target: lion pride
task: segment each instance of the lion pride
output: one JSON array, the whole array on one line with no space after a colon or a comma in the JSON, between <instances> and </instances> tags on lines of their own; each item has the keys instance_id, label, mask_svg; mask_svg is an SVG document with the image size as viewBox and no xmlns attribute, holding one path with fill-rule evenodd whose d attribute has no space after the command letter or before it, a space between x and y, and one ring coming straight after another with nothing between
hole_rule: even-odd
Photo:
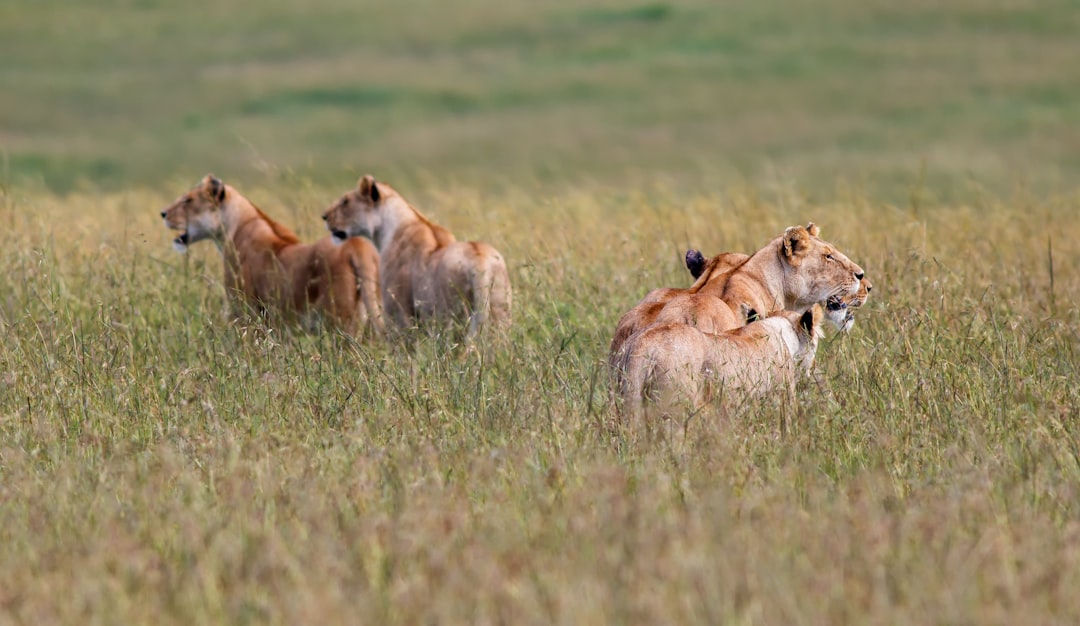
<instances>
[{"instance_id":1,"label":"lion pride","mask_svg":"<svg viewBox=\"0 0 1080 626\"><path fill-rule=\"evenodd\" d=\"M323 219L336 240L345 241L352 237L363 236L372 240L379 251L384 311L398 328L408 328L428 320L467 320L466 341L473 339L486 327L506 328L510 323L511 289L507 267L502 255L487 243L458 241L448 230L430 221L388 184L376 181L370 174L359 179L356 189L346 193L323 213Z\"/></svg>"},{"instance_id":2,"label":"lion pride","mask_svg":"<svg viewBox=\"0 0 1080 626\"><path fill-rule=\"evenodd\" d=\"M246 308L266 315L292 317L314 310L321 312L346 332L358 334L370 326L377 334L383 329L382 312L379 300L379 262L377 253L369 241L357 240L338 247L329 236L312 244L304 244L286 227L274 221L231 186L210 174L160 213L168 229L180 231L173 246L182 251L192 244L207 239L214 241L224 257L224 282L234 316L240 316Z\"/></svg>"}]
</instances>

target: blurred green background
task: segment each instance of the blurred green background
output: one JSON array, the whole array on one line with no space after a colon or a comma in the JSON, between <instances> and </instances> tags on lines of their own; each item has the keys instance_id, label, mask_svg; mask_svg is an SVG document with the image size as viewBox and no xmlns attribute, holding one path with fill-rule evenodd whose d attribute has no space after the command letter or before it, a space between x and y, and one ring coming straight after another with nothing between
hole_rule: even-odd
<instances>
[{"instance_id":1,"label":"blurred green background","mask_svg":"<svg viewBox=\"0 0 1080 626\"><path fill-rule=\"evenodd\" d=\"M820 0L784 3L777 0L644 2L596 0L530 2L499 0L357 2L350 0L6 0L0 9L0 175L6 184L42 184L55 191L186 185L208 170L231 179L294 176L337 187L352 184L359 173L370 172L403 186L415 181L529 188L564 182L610 185L668 181L693 187L737 183L794 185L809 192L834 190L839 180L890 197L924 184L944 194L985 187L1023 186L1049 192L1073 188L1080 169L1080 2L1069 0Z\"/></svg>"}]
</instances>

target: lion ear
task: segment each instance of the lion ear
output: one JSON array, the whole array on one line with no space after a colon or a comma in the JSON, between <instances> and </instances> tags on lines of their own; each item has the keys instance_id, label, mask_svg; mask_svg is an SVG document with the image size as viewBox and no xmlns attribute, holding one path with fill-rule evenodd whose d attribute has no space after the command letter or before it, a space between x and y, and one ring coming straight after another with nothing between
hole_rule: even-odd
<instances>
[{"instance_id":1,"label":"lion ear","mask_svg":"<svg viewBox=\"0 0 1080 626\"><path fill-rule=\"evenodd\" d=\"M783 252L785 257L792 266L797 266L800 261L808 252L810 245L810 234L807 229L801 226L794 226L786 229L783 238Z\"/></svg>"},{"instance_id":2,"label":"lion ear","mask_svg":"<svg viewBox=\"0 0 1080 626\"><path fill-rule=\"evenodd\" d=\"M807 232L814 237L819 237L820 229L814 222L809 222L806 227Z\"/></svg>"},{"instance_id":3,"label":"lion ear","mask_svg":"<svg viewBox=\"0 0 1080 626\"><path fill-rule=\"evenodd\" d=\"M363 197L369 198L373 203L377 203L380 199L380 193L376 181L372 175L366 173L358 182L358 189Z\"/></svg>"},{"instance_id":4,"label":"lion ear","mask_svg":"<svg viewBox=\"0 0 1080 626\"><path fill-rule=\"evenodd\" d=\"M691 249L686 251L685 259L685 263L693 278L698 279L705 269L706 261L701 252L697 250Z\"/></svg>"},{"instance_id":5,"label":"lion ear","mask_svg":"<svg viewBox=\"0 0 1080 626\"><path fill-rule=\"evenodd\" d=\"M225 197L225 184L218 178L212 174L207 174L202 181L202 187L208 198L218 203L224 201Z\"/></svg>"}]
</instances>

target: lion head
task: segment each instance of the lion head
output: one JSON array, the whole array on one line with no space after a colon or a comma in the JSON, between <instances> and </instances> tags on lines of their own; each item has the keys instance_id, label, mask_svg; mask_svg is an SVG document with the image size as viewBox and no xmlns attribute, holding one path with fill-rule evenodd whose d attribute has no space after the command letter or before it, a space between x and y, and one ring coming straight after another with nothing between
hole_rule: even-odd
<instances>
[{"instance_id":1,"label":"lion head","mask_svg":"<svg viewBox=\"0 0 1080 626\"><path fill-rule=\"evenodd\" d=\"M358 180L357 188L346 193L337 200L322 216L335 241L339 243L352 236L363 236L379 242L383 224L383 217L380 206L386 198L388 189L382 190L372 175L365 175Z\"/></svg>"},{"instance_id":2,"label":"lion head","mask_svg":"<svg viewBox=\"0 0 1080 626\"><path fill-rule=\"evenodd\" d=\"M842 297L857 294L864 275L863 269L848 258L832 244L819 238L819 228L812 222L805 227L795 226L787 228L781 238L778 253L783 274L782 280L786 283L789 292L802 294L794 304L798 307L808 307L815 303L823 302L833 297Z\"/></svg>"},{"instance_id":3,"label":"lion head","mask_svg":"<svg viewBox=\"0 0 1080 626\"><path fill-rule=\"evenodd\" d=\"M181 252L185 252L189 245L205 239L222 237L223 231L220 208L226 196L226 187L223 181L208 173L202 181L163 210L161 214L167 229L181 232L173 241L174 248Z\"/></svg>"}]
</instances>

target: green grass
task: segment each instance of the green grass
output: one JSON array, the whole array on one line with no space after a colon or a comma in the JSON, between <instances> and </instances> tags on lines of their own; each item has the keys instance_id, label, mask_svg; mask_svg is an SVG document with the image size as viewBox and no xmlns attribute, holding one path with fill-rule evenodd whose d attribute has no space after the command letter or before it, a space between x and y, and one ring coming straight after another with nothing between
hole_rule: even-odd
<instances>
[{"instance_id":1,"label":"green grass","mask_svg":"<svg viewBox=\"0 0 1080 626\"><path fill-rule=\"evenodd\" d=\"M695 1L502 3L491 1L359 3L338 0L198 3L13 1L0 8L0 150L5 156L4 181L42 183L59 192L77 188L159 187L171 175L193 178L211 170L228 177L294 172L331 186L367 170L401 181L435 180L487 187L494 178L511 187L541 187L553 181L616 184L672 179L698 190L735 182L771 184L778 176L814 193L830 193L837 180L852 181L882 196L899 200L923 166L939 191L963 198L970 179L1008 194L1008 185L1023 184L1049 192L1066 191L1080 168L1075 149L1080 89L1069 70L1079 53L1080 8L1073 0L939 3L830 0L808 3Z\"/></svg>"},{"instance_id":2,"label":"green grass","mask_svg":"<svg viewBox=\"0 0 1080 626\"><path fill-rule=\"evenodd\" d=\"M746 187L705 196L652 185L628 192L563 186L544 196L428 186L403 191L460 235L494 242L509 258L517 308L510 343L485 356L467 355L436 338L407 346L357 345L338 335L226 325L218 253L204 243L186 257L173 253L156 213L183 186L158 193L7 192L0 206L4 274L0 278L0 615L17 623L553 622L580 623L1070 622L1080 618L1080 454L1078 366L1080 198L980 193L972 204L942 204L926 192L918 204L894 207L845 188L826 201L810 201L795 192ZM876 288L851 335L827 339L818 354L820 385L806 384L783 432L776 407L727 418L699 415L684 444L643 443L619 425L607 401L606 347L617 317L652 286L688 284L680 258L684 248L750 251L790 224L810 220L868 270ZM240 185L247 195L308 238L321 235L317 213L336 191L301 180L278 186Z\"/></svg>"}]
</instances>

